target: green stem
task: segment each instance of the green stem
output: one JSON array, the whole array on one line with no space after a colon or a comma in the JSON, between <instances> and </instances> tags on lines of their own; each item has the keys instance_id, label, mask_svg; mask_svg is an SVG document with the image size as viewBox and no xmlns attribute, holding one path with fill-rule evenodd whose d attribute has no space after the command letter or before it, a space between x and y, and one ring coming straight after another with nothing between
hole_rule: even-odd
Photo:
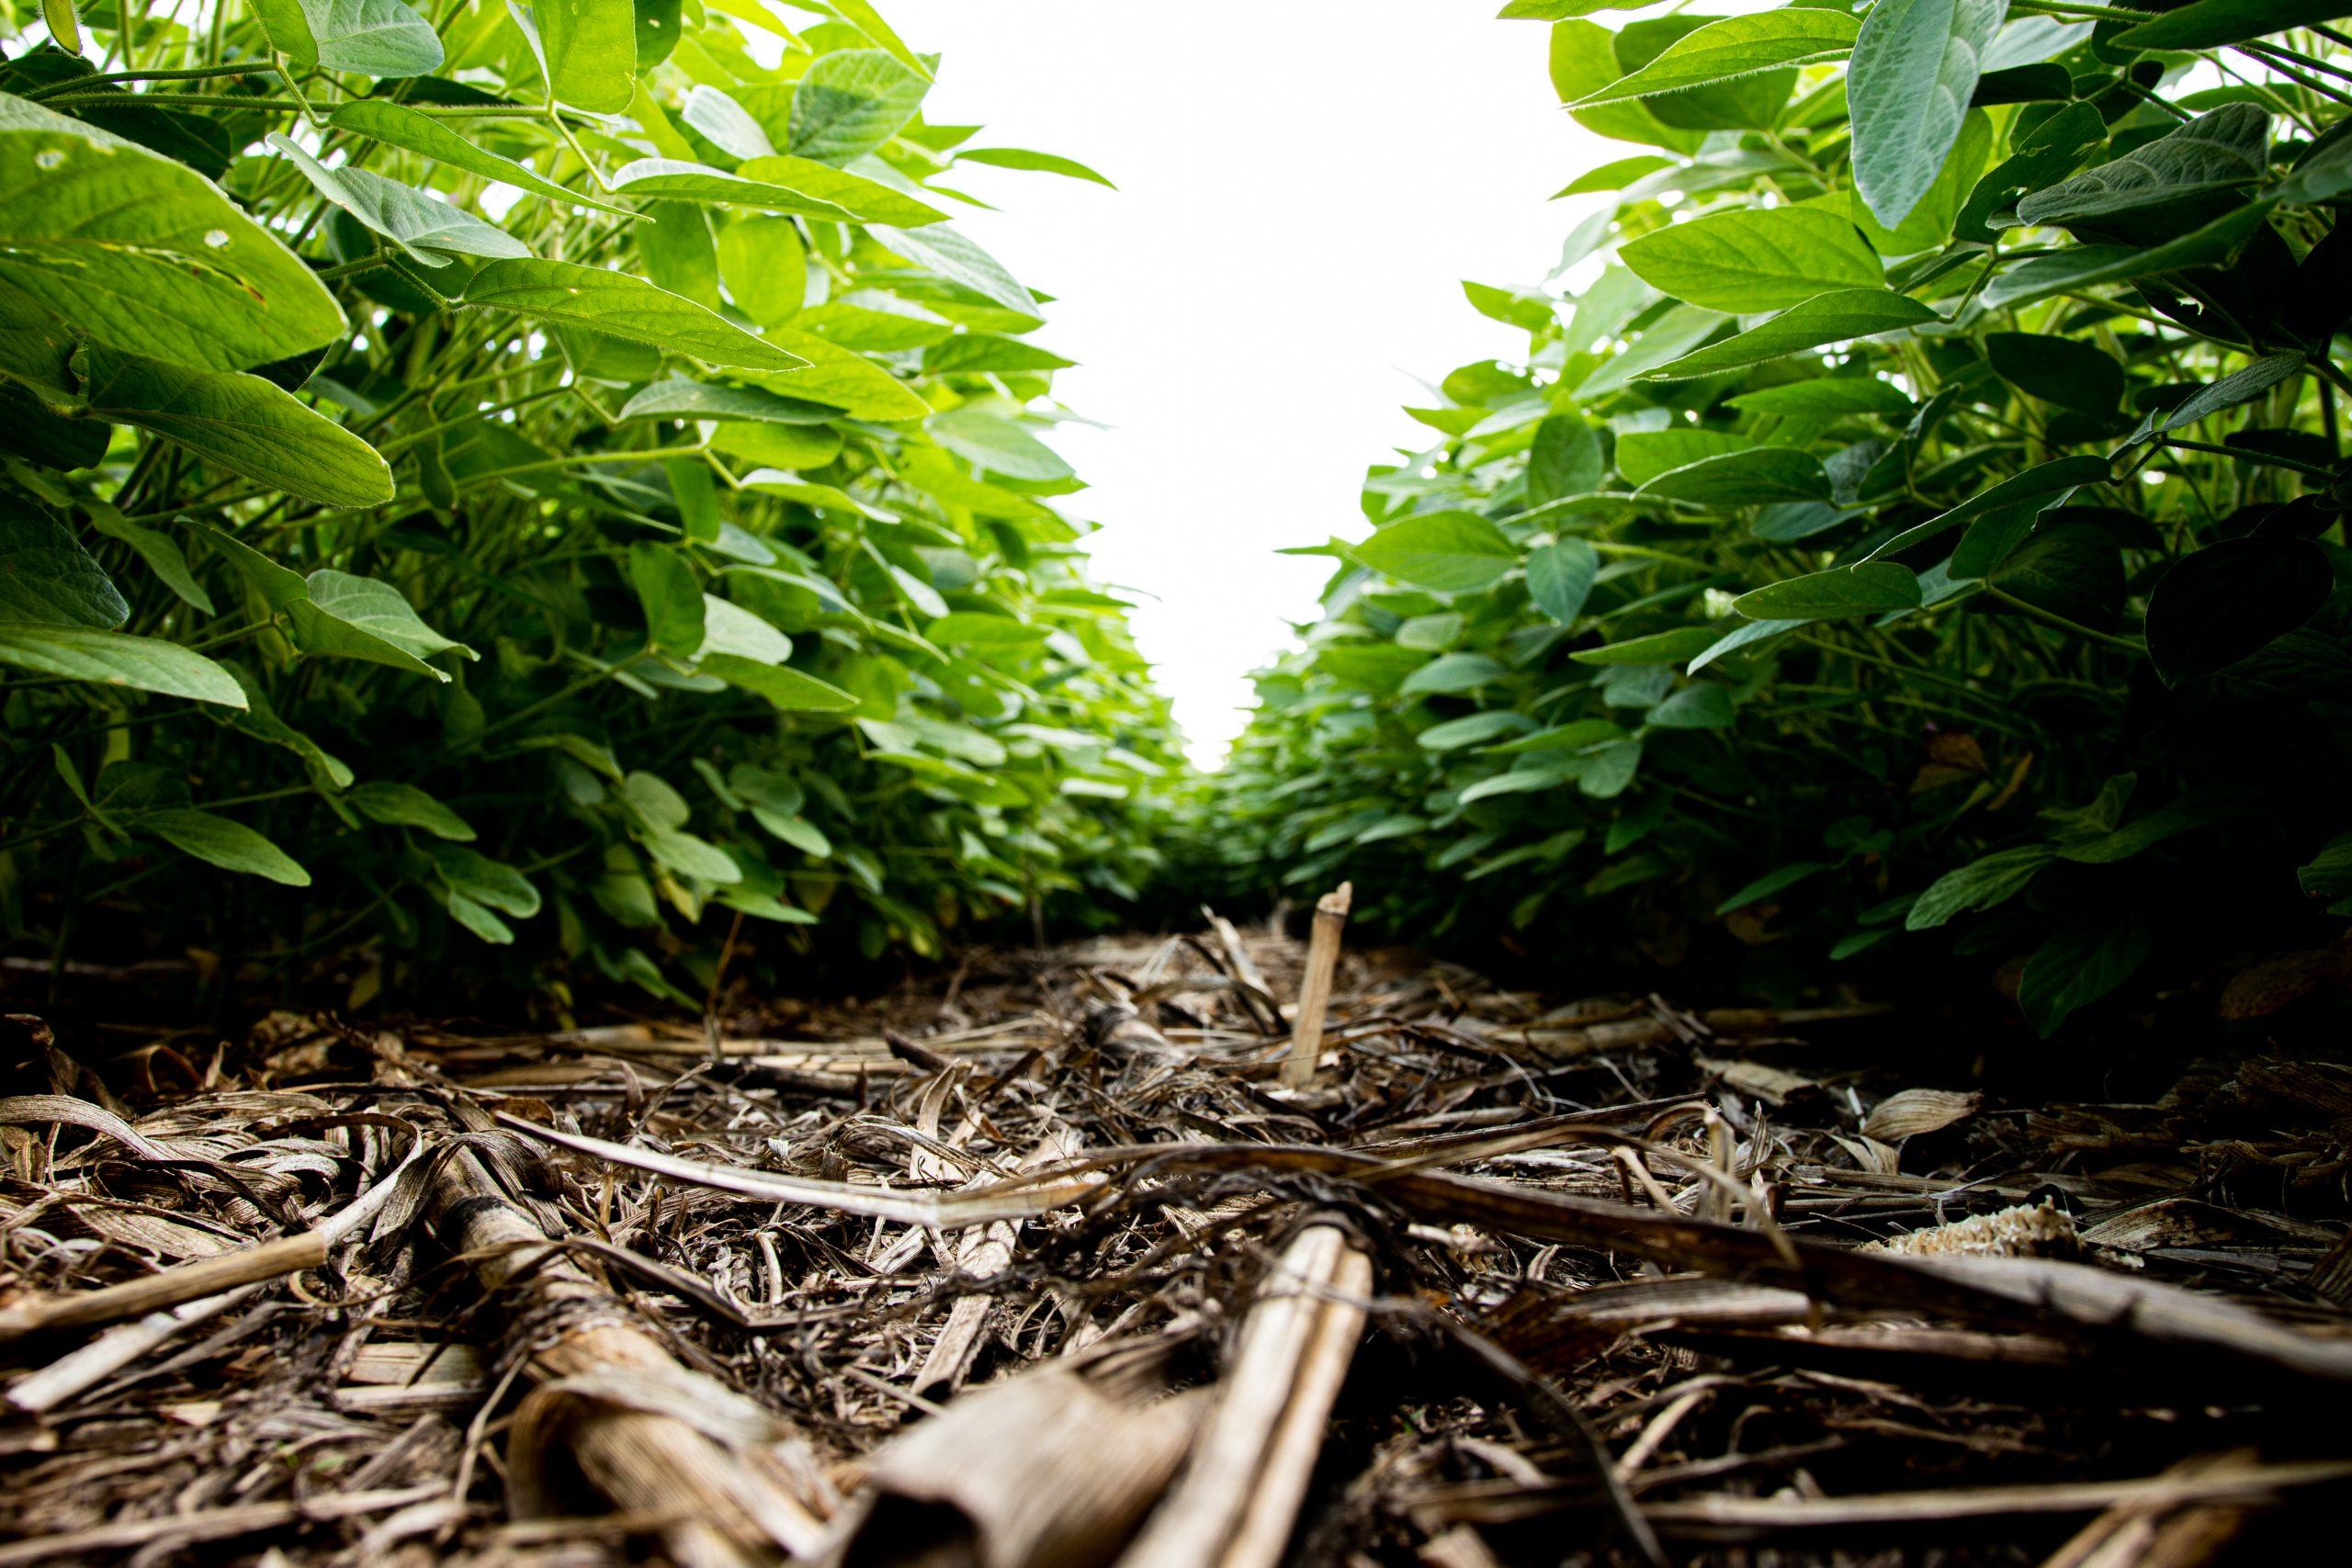
<instances>
[{"instance_id":1,"label":"green stem","mask_svg":"<svg viewBox=\"0 0 2352 1568\"><path fill-rule=\"evenodd\" d=\"M241 96L202 95L142 95L169 107L191 107L284 109L300 112L307 107L300 100L288 97ZM111 93L62 93L44 101L53 105L69 105L82 102L119 104L125 95Z\"/></svg>"},{"instance_id":2,"label":"green stem","mask_svg":"<svg viewBox=\"0 0 2352 1568\"><path fill-rule=\"evenodd\" d=\"M211 79L271 73L267 64L239 63L235 65L196 67L182 69L129 71L74 77L22 95L30 101L46 101L107 85L127 82ZM174 96L170 101L179 103L190 100Z\"/></svg>"},{"instance_id":3,"label":"green stem","mask_svg":"<svg viewBox=\"0 0 2352 1568\"><path fill-rule=\"evenodd\" d=\"M2145 656L2146 650L2143 644L2087 627L1987 582L1983 591L1989 596L2052 629L2108 646L2138 656Z\"/></svg>"},{"instance_id":4,"label":"green stem","mask_svg":"<svg viewBox=\"0 0 2352 1568\"><path fill-rule=\"evenodd\" d=\"M2182 438L2166 434L2158 435L2156 439L2162 445L2225 457L2256 464L2288 468L2332 483L2338 476L2331 469L2294 459L2238 448Z\"/></svg>"}]
</instances>

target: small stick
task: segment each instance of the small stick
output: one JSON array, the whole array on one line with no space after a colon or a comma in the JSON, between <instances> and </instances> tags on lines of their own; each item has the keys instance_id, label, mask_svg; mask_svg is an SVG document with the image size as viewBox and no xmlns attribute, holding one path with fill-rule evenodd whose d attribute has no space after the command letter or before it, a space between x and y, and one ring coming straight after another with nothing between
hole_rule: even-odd
<instances>
[{"instance_id":1,"label":"small stick","mask_svg":"<svg viewBox=\"0 0 2352 1568\"><path fill-rule=\"evenodd\" d=\"M1248 1315L1234 1356L1183 1472L1117 1568L1272 1568L1281 1559L1315 1467L1330 1410L1363 1333L1363 1309L1355 1303L1371 1287L1371 1262L1335 1224L1306 1226L1291 1244Z\"/></svg>"},{"instance_id":2,"label":"small stick","mask_svg":"<svg viewBox=\"0 0 2352 1568\"><path fill-rule=\"evenodd\" d=\"M187 1328L217 1315L266 1289L268 1278L186 1303L171 1310L152 1312L135 1321L117 1326L10 1386L6 1404L23 1413L40 1414L84 1392L141 1358ZM396 1168L310 1233L328 1247L339 1243L376 1215L394 1196L400 1178L423 1152L421 1144Z\"/></svg>"},{"instance_id":3,"label":"small stick","mask_svg":"<svg viewBox=\"0 0 2352 1568\"><path fill-rule=\"evenodd\" d=\"M147 1277L101 1290L50 1293L13 1307L0 1308L0 1343L40 1332L89 1326L164 1311L237 1287L322 1266L329 1255L325 1234L313 1229L177 1266Z\"/></svg>"},{"instance_id":4,"label":"small stick","mask_svg":"<svg viewBox=\"0 0 2352 1568\"><path fill-rule=\"evenodd\" d=\"M1312 1080L1321 1044L1325 1021L1343 931L1351 904L1352 883L1342 883L1337 890L1322 897L1316 905L1308 952L1289 1052L1283 1061L1281 1080L1285 1087L1303 1087Z\"/></svg>"},{"instance_id":5,"label":"small stick","mask_svg":"<svg viewBox=\"0 0 2352 1568\"><path fill-rule=\"evenodd\" d=\"M1251 1018L1269 1032L1279 1032L1281 1022L1279 1012L1272 1004L1272 991L1261 969L1248 952L1239 932L1229 920L1204 906L1202 910L1232 976L1247 988L1238 992L1242 1006Z\"/></svg>"}]
</instances>

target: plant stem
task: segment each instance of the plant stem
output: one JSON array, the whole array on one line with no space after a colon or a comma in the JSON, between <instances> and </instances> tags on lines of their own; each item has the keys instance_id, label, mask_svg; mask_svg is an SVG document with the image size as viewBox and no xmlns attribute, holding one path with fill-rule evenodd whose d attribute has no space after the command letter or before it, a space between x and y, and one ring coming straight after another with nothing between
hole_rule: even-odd
<instances>
[{"instance_id":1,"label":"plant stem","mask_svg":"<svg viewBox=\"0 0 2352 1568\"><path fill-rule=\"evenodd\" d=\"M1987 582L1983 590L1987 595L2007 604L2030 618L2056 630L2143 657L2146 651L2143 644L2087 627Z\"/></svg>"},{"instance_id":2,"label":"plant stem","mask_svg":"<svg viewBox=\"0 0 2352 1568\"><path fill-rule=\"evenodd\" d=\"M2298 460L2245 449L2180 438L2167 434L2158 435L2156 439L2161 445L2216 455L2261 465L2288 468L2331 483L2338 477L2331 469Z\"/></svg>"}]
</instances>

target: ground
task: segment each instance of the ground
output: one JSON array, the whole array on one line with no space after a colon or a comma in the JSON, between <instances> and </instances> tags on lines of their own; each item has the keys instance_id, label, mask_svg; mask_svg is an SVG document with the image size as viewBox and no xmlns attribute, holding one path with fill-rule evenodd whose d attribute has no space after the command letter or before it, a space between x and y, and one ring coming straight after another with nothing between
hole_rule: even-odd
<instances>
[{"instance_id":1,"label":"ground","mask_svg":"<svg viewBox=\"0 0 2352 1568\"><path fill-rule=\"evenodd\" d=\"M10 1020L9 1055L38 1092L0 1100L0 1361L7 1362L1 1562L564 1562L1110 1563L2189 1562L2267 1556L2340 1507L2352 1469L2337 1413L2352 1372L2345 1178L2352 1069L2242 1049L2199 1060L2154 1104L2018 1105L1888 1072L1907 1021L1863 1002L1785 1013L1518 992L1402 950L1345 953L1311 1075L1286 1069L1306 944L1215 928L1042 952L980 952L878 998L750 1003L725 1019L622 1022L548 1036L277 1015L235 1041L198 1031L69 1052L33 1017Z\"/></svg>"}]
</instances>

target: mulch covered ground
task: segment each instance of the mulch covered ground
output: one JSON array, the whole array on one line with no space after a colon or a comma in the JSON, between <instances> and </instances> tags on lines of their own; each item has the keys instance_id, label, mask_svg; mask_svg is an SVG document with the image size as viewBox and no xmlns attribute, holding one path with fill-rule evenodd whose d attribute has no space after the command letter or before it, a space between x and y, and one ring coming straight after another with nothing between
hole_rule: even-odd
<instances>
[{"instance_id":1,"label":"mulch covered ground","mask_svg":"<svg viewBox=\"0 0 2352 1568\"><path fill-rule=\"evenodd\" d=\"M1660 998L1544 998L1398 953L1344 957L1312 1079L1283 1074L1305 944L1215 931L1035 953L973 953L952 975L863 1003L765 1005L709 1029L652 1021L538 1037L274 1016L244 1041L191 1032L79 1063L18 1017L6 1043L51 1090L0 1101L0 1566L38 1562L877 1563L1235 1568L1276 1562L2098 1563L2266 1561L2337 1530L2352 1481L2352 1251L2344 1244L2352 1068L2240 1051L2198 1062L2153 1104L2006 1105L1875 1066L1905 1060L1904 1019L1871 1008L1686 1013Z\"/></svg>"}]
</instances>

